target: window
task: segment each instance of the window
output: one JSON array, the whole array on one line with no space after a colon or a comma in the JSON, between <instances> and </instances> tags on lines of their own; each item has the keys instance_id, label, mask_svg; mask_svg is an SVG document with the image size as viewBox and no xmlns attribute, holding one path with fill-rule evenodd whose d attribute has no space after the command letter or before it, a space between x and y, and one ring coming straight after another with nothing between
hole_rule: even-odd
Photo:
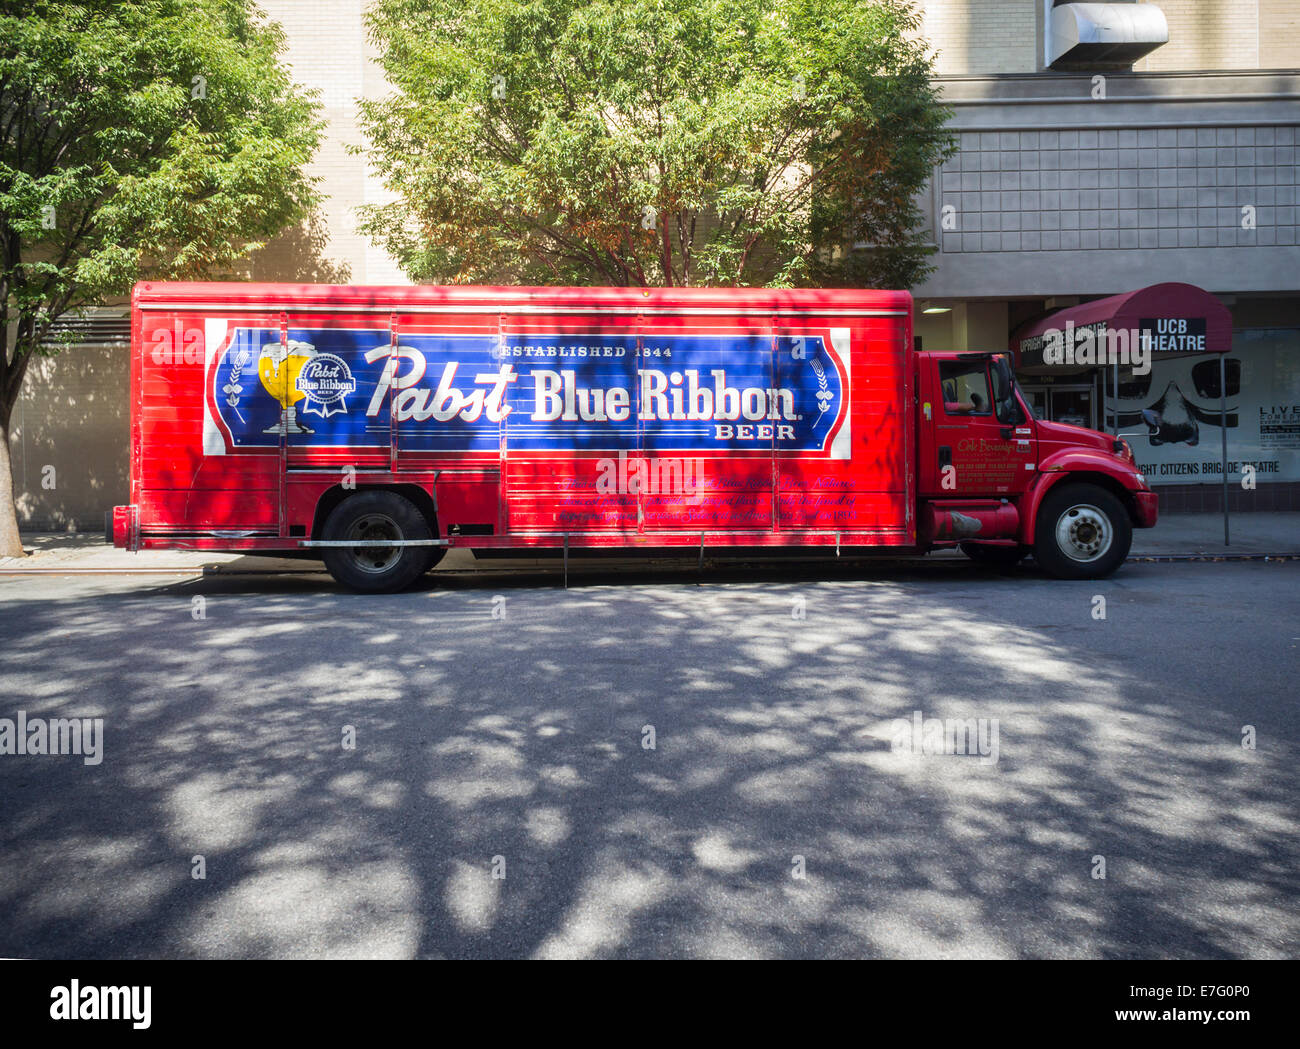
<instances>
[{"instance_id":1,"label":"window","mask_svg":"<svg viewBox=\"0 0 1300 1049\"><path fill-rule=\"evenodd\" d=\"M949 362L940 364L940 375L945 413L949 415L991 415L992 406L986 362L981 361L977 363Z\"/></svg>"}]
</instances>

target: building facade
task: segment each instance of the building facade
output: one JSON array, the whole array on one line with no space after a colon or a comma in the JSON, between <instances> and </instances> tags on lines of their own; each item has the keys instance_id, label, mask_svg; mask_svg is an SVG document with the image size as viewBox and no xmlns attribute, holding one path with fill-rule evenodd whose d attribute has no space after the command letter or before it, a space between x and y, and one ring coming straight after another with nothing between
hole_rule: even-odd
<instances>
[{"instance_id":1,"label":"building facade","mask_svg":"<svg viewBox=\"0 0 1300 1049\"><path fill-rule=\"evenodd\" d=\"M961 147L936 173L922 200L934 243L934 271L917 289L917 339L923 349L1018 349L1015 336L1058 311L1165 282L1193 285L1227 305L1234 325L1226 372L1228 411L1220 414L1217 372L1195 355L1161 357L1146 371L1053 365L1019 356L1021 384L1043 416L1128 431L1143 411L1159 411L1169 434L1195 430L1196 439L1132 441L1167 509L1219 509L1222 476L1215 472L1222 424L1229 429L1230 505L1235 509L1300 509L1300 251L1297 241L1297 155L1300 151L1300 0L1166 0L1080 5L1048 0L921 0L922 26ZM382 284L407 282L393 260L355 231L355 205L384 200L384 187L350 146L363 144L354 100L383 93L386 83L365 39L362 0L262 0L261 7L287 31L287 60L300 84L319 90L328 128L312 171L327 197L312 225L279 238L253 261L254 279ZM79 324L77 346L40 364L16 412L13 440L21 523L31 529L98 529L103 509L126 500L127 453L125 315L121 308L97 311ZM1241 487L1242 464L1256 469L1256 488ZM1152 318L1153 324L1198 323L1204 317Z\"/></svg>"},{"instance_id":2,"label":"building facade","mask_svg":"<svg viewBox=\"0 0 1300 1049\"><path fill-rule=\"evenodd\" d=\"M1222 507L1221 427L1228 428L1229 506L1241 510L1300 509L1300 248L1296 234L1300 124L1300 1L1288 0L1157 0L1152 4L1066 4L1045 0L925 0L924 26L961 149L937 173L923 201L935 246L934 271L917 289L917 333L922 349L1016 349L1021 383L1038 412L1050 418L1136 433L1131 441L1167 511ZM1166 283L1188 284L1208 292L1232 313L1232 345L1225 364L1227 411L1221 411L1217 360L1208 355L1152 352L1149 369L1078 362L1049 365L1031 351L1022 357L1016 336L1089 301ZM1152 317L1151 331L1160 326L1204 328L1204 317ZM1095 27L1100 41L1089 43L1088 15L1102 21L1115 12L1115 22ZM1159 413L1165 434L1140 421L1143 411Z\"/></svg>"}]
</instances>

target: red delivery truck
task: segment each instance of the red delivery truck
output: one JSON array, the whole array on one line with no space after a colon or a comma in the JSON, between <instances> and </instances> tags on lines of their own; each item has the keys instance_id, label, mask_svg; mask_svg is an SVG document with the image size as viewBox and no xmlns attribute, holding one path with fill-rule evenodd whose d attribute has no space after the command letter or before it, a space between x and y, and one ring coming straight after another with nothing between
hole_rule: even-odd
<instances>
[{"instance_id":1,"label":"red delivery truck","mask_svg":"<svg viewBox=\"0 0 1300 1049\"><path fill-rule=\"evenodd\" d=\"M1158 506L1125 441L1083 428L1035 420L1016 386L1006 353L914 352L911 297L903 291L841 290L422 287L366 287L236 283L142 283L133 290L130 503L112 510L108 537L121 548L301 553L322 558L339 583L364 592L405 588L455 545L486 555L538 549L747 552L787 548L824 553L915 552L959 545L973 558L1010 565L1031 551L1047 572L1065 578L1104 577L1126 557L1133 528L1154 525Z\"/></svg>"}]
</instances>

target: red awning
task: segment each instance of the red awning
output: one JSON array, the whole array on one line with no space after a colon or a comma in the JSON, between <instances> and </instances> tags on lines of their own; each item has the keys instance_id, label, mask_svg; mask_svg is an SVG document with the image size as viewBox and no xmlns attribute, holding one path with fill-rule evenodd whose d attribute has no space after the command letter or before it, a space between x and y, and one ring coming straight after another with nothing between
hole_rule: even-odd
<instances>
[{"instance_id":1,"label":"red awning","mask_svg":"<svg viewBox=\"0 0 1300 1049\"><path fill-rule=\"evenodd\" d=\"M1125 329L1148 332L1153 340L1153 356L1158 360L1198 353L1226 353L1231 351L1232 320L1228 309L1213 295L1198 287L1183 283L1167 282L1061 309L1023 326L1013 334L1010 346L1019 367L1045 367L1042 357L1043 334L1049 330L1064 331L1068 323L1075 329L1093 327L1095 331Z\"/></svg>"}]
</instances>

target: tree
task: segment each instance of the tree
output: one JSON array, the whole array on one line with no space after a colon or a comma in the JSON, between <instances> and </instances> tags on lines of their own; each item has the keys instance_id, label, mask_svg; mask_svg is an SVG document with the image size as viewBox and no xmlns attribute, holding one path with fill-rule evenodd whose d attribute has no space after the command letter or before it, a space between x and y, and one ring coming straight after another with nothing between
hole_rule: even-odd
<instances>
[{"instance_id":1,"label":"tree","mask_svg":"<svg viewBox=\"0 0 1300 1049\"><path fill-rule=\"evenodd\" d=\"M9 424L31 359L58 349L43 344L56 321L68 311L126 294L136 280L223 275L282 228L304 219L318 199L313 181L301 171L316 149L321 123L313 95L295 87L278 58L284 35L245 0L29 0L0 2L0 322L9 337L0 359L0 555L22 556L12 495Z\"/></svg>"},{"instance_id":2,"label":"tree","mask_svg":"<svg viewBox=\"0 0 1300 1049\"><path fill-rule=\"evenodd\" d=\"M418 281L643 285L912 285L930 270L915 198L937 164L954 150L912 4L890 0L378 0L366 18L393 93L360 105L369 156L396 197L391 203L362 208L362 228Z\"/></svg>"}]
</instances>

